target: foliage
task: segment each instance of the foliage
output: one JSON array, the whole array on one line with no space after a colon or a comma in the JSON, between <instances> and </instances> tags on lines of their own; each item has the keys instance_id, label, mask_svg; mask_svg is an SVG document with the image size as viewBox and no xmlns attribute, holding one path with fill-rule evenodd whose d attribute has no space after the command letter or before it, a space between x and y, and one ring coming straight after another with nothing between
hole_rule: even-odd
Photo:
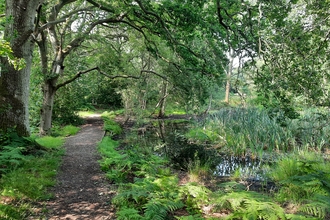
<instances>
[{"instance_id":1,"label":"foliage","mask_svg":"<svg viewBox=\"0 0 330 220\"><path fill-rule=\"evenodd\" d=\"M312 153L306 153L295 156L284 157L278 161L274 168L270 171L269 176L279 184L281 185L279 192L276 195L277 199L282 202L286 202L291 201L295 203L301 204L299 210L305 213L317 217L322 218L329 212L330 202L329 198L330 194L330 172L329 174L330 163L324 160L322 157Z\"/></svg>"},{"instance_id":2,"label":"foliage","mask_svg":"<svg viewBox=\"0 0 330 220\"><path fill-rule=\"evenodd\" d=\"M217 210L225 209L229 209L232 213L225 219L286 219L284 211L280 206L273 202L266 196L255 192L243 191L237 192L232 192L224 194L222 192L218 192L217 196L215 197L215 201L213 201L215 205Z\"/></svg>"},{"instance_id":3,"label":"foliage","mask_svg":"<svg viewBox=\"0 0 330 220\"><path fill-rule=\"evenodd\" d=\"M9 171L14 170L23 164L24 161L28 159L30 155L36 155L44 152L46 149L39 145L34 138L19 137L17 133L13 131L10 131L6 133L0 133L0 172L5 173Z\"/></svg>"},{"instance_id":4,"label":"foliage","mask_svg":"<svg viewBox=\"0 0 330 220\"><path fill-rule=\"evenodd\" d=\"M127 181L127 178L131 178L135 176L140 176L153 175L161 171L159 167L166 163L166 161L154 155L147 154L145 155L138 155L138 148L126 149L123 154L116 150L119 144L118 142L113 140L109 137L105 137L100 143L98 147L101 154L103 158L100 162L102 169L107 172L107 177L118 182Z\"/></svg>"},{"instance_id":5,"label":"foliage","mask_svg":"<svg viewBox=\"0 0 330 220\"><path fill-rule=\"evenodd\" d=\"M61 129L59 133L59 135L63 137L70 136L77 134L80 129L81 128L71 125L67 125L62 128Z\"/></svg>"},{"instance_id":6,"label":"foliage","mask_svg":"<svg viewBox=\"0 0 330 220\"><path fill-rule=\"evenodd\" d=\"M204 186L197 183L191 182L184 185L179 188L180 196L182 199L183 197L184 202L189 209L195 213L201 213L201 211L204 206L209 204L209 197L211 193L211 191Z\"/></svg>"},{"instance_id":7,"label":"foliage","mask_svg":"<svg viewBox=\"0 0 330 220\"><path fill-rule=\"evenodd\" d=\"M55 185L55 177L64 151L59 147L63 145L64 139L63 137L44 137L40 138L34 137L20 137L14 132L10 132L8 133L1 133L0 144L1 148L0 157L1 174L0 183L0 200L2 201L7 199L9 201L0 205L0 219L25 219L33 212L31 203L40 200L48 199L52 197L52 194L48 192L48 187Z\"/></svg>"},{"instance_id":8,"label":"foliage","mask_svg":"<svg viewBox=\"0 0 330 220\"><path fill-rule=\"evenodd\" d=\"M194 160L189 161L187 167L188 167L189 179L192 182L196 182L203 183L203 180L206 179L212 175L211 172L212 169L211 168L210 164L207 163L201 164L201 161L197 158Z\"/></svg>"},{"instance_id":9,"label":"foliage","mask_svg":"<svg viewBox=\"0 0 330 220\"><path fill-rule=\"evenodd\" d=\"M109 119L104 119L104 125L103 129L108 133L108 135L112 137L112 136L120 134L122 131L122 129L120 125L114 121Z\"/></svg>"},{"instance_id":10,"label":"foliage","mask_svg":"<svg viewBox=\"0 0 330 220\"><path fill-rule=\"evenodd\" d=\"M261 111L253 108L224 108L216 112L211 113L206 119L203 130L196 128L197 139L205 139L223 150L227 150L237 155L257 154L265 150L273 151L274 150L287 150L291 148L291 145L295 143L294 139L289 131L277 124L276 120L269 117L265 111ZM193 133L191 133L189 138L193 139Z\"/></svg>"},{"instance_id":11,"label":"foliage","mask_svg":"<svg viewBox=\"0 0 330 220\"><path fill-rule=\"evenodd\" d=\"M139 216L139 211L134 208L127 208L125 207L121 209L116 212L117 216L117 219L120 220L140 220L144 219L140 214Z\"/></svg>"},{"instance_id":12,"label":"foliage","mask_svg":"<svg viewBox=\"0 0 330 220\"><path fill-rule=\"evenodd\" d=\"M329 102L327 98L329 91L329 87L327 82L328 76L329 44L327 40L328 36L327 30L330 25L323 19L329 15L329 12L322 9L329 6L329 1L324 1L321 3L314 1L293 1L279 6L276 4L267 4L262 10L264 18L260 19L259 25L262 25L258 34L259 40L259 52L263 61L256 74L254 79L259 93L265 100L264 104L279 109L283 109L287 116L295 116L296 104L296 100L305 105L320 106L328 106ZM275 12L282 8L281 16Z\"/></svg>"},{"instance_id":13,"label":"foliage","mask_svg":"<svg viewBox=\"0 0 330 220\"><path fill-rule=\"evenodd\" d=\"M137 179L134 184L126 184L123 189L119 189L119 193L114 199L115 204L121 206L126 206L140 210L144 209L144 219L166 219L167 214L183 207L184 205L178 196L179 194L177 190L178 178L171 176L164 176L157 179L151 178Z\"/></svg>"},{"instance_id":14,"label":"foliage","mask_svg":"<svg viewBox=\"0 0 330 220\"><path fill-rule=\"evenodd\" d=\"M77 110L79 110L81 106L81 101L79 94L73 92L75 88L71 85L68 85L64 90L63 88L61 92L58 92L55 98L54 107L54 111L53 116L54 124L65 125L71 124L74 125L78 125L82 124L83 120L81 119L77 113ZM71 101L74 100L76 101Z\"/></svg>"},{"instance_id":15,"label":"foliage","mask_svg":"<svg viewBox=\"0 0 330 220\"><path fill-rule=\"evenodd\" d=\"M295 138L297 143L299 143L299 148L304 150L313 149L320 151L326 150L330 146L329 142L330 138L329 113L327 108L308 108L310 109L305 109L300 112L301 115L299 119L295 120L288 124L287 129L291 130L292 134Z\"/></svg>"},{"instance_id":16,"label":"foliage","mask_svg":"<svg viewBox=\"0 0 330 220\"><path fill-rule=\"evenodd\" d=\"M7 57L8 60L10 64L14 66L15 69L19 70L24 68L26 64L24 59L20 59L15 57L13 54L13 52L10 46L10 43L8 42L6 42L0 39L0 57L4 56Z\"/></svg>"},{"instance_id":17,"label":"foliage","mask_svg":"<svg viewBox=\"0 0 330 220\"><path fill-rule=\"evenodd\" d=\"M170 170L165 168L167 161L140 148L128 147L120 150L116 149L118 146L118 142L114 141L109 137L105 137L99 145L99 150L104 157L100 162L102 169L107 172L107 177L118 183L124 182L126 184L121 184L118 190L118 194L113 200L114 204L120 209L117 214L119 219L166 219L168 215L185 206L192 212L196 213L208 200L208 195L209 191L204 187L197 184L187 184L183 186L179 186L177 177L171 174ZM131 213L133 217L128 217Z\"/></svg>"},{"instance_id":18,"label":"foliage","mask_svg":"<svg viewBox=\"0 0 330 220\"><path fill-rule=\"evenodd\" d=\"M314 149L320 151L326 149L329 145L329 125L328 114L325 110L320 108L316 109L307 109L300 112L301 116L299 119L289 120L285 121L285 126L278 122L277 118L270 118L266 111L255 108L223 108L220 110L209 114L206 119L191 127L189 131L185 135L189 141L201 144L215 146L222 151L228 151L237 155L243 155L252 154L261 157L263 152L280 151L284 152L294 150L303 150Z\"/></svg>"},{"instance_id":19,"label":"foliage","mask_svg":"<svg viewBox=\"0 0 330 220\"><path fill-rule=\"evenodd\" d=\"M56 149L63 145L65 141L63 137L57 137L47 136L43 136L45 137L38 138L36 139L37 143L38 143L43 146L46 146L48 148L52 148Z\"/></svg>"},{"instance_id":20,"label":"foliage","mask_svg":"<svg viewBox=\"0 0 330 220\"><path fill-rule=\"evenodd\" d=\"M0 204L0 218L4 220L13 220L25 218L28 215L31 208L28 204L21 204L18 208L17 205L8 205Z\"/></svg>"},{"instance_id":21,"label":"foliage","mask_svg":"<svg viewBox=\"0 0 330 220\"><path fill-rule=\"evenodd\" d=\"M20 166L10 172L8 172L1 177L0 182L0 193L1 191L0 199L9 198L10 202L6 204L1 204L0 209L0 219L26 219L32 211L31 202L38 200L48 199L52 197L47 188L55 184L55 175L60 163L61 157L63 154L63 150L58 150L45 153L41 156L31 156L25 159Z\"/></svg>"}]
</instances>

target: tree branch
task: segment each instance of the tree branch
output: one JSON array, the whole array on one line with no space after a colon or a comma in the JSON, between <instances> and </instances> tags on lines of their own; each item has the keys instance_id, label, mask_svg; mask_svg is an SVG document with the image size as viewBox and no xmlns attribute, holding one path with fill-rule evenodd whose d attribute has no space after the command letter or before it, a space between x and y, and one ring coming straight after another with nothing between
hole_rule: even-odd
<instances>
[{"instance_id":1,"label":"tree branch","mask_svg":"<svg viewBox=\"0 0 330 220\"><path fill-rule=\"evenodd\" d=\"M83 71L78 72L75 76L68 80L64 82L57 85L56 84L55 91L64 86L74 81L82 75L92 71L97 70L99 71L99 67L96 67Z\"/></svg>"},{"instance_id":2,"label":"tree branch","mask_svg":"<svg viewBox=\"0 0 330 220\"><path fill-rule=\"evenodd\" d=\"M116 75L112 76L108 74L103 72L99 69L98 68L99 73L107 77L108 78L112 79L119 78L127 78L140 79L140 77L128 75Z\"/></svg>"},{"instance_id":3,"label":"tree branch","mask_svg":"<svg viewBox=\"0 0 330 220\"><path fill-rule=\"evenodd\" d=\"M115 17L99 20L92 23L91 23L87 29L81 36L74 39L69 43L63 51L64 56L68 55L71 51L79 46L84 40L86 35L90 33L93 29L96 26L100 24L107 23L118 23L122 21L122 19L127 15L125 14L121 14Z\"/></svg>"},{"instance_id":4,"label":"tree branch","mask_svg":"<svg viewBox=\"0 0 330 220\"><path fill-rule=\"evenodd\" d=\"M167 78L167 77L164 76L154 71L150 70L142 70L139 72L144 73L151 73L169 82Z\"/></svg>"},{"instance_id":5,"label":"tree branch","mask_svg":"<svg viewBox=\"0 0 330 220\"><path fill-rule=\"evenodd\" d=\"M116 12L114 10L101 5L101 4L98 3L92 0L87 0L87 2L88 2L94 6L102 10L113 13Z\"/></svg>"}]
</instances>

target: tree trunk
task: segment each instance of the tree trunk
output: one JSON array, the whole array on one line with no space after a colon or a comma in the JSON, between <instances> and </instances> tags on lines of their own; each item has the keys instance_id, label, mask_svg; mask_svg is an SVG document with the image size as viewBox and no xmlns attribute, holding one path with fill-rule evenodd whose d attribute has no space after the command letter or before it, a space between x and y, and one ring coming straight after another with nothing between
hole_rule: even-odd
<instances>
[{"instance_id":1,"label":"tree trunk","mask_svg":"<svg viewBox=\"0 0 330 220\"><path fill-rule=\"evenodd\" d=\"M160 101L159 108L160 108L158 116L159 118L163 118L165 115L166 99L168 95L167 93L168 91L168 82L164 80L163 83L162 92L162 96L163 96Z\"/></svg>"},{"instance_id":2,"label":"tree trunk","mask_svg":"<svg viewBox=\"0 0 330 220\"><path fill-rule=\"evenodd\" d=\"M41 112L40 131L39 131L41 135L51 134L52 120L52 115L54 102L55 92L56 94L56 89L55 85L57 80L53 79L54 80L47 80L44 82L43 89L43 102Z\"/></svg>"},{"instance_id":3,"label":"tree trunk","mask_svg":"<svg viewBox=\"0 0 330 220\"><path fill-rule=\"evenodd\" d=\"M233 69L234 55L234 51L231 49L230 48L229 55L229 62L227 72L227 79L225 91L225 98L224 102L229 104L230 90L231 85L230 80L231 82L231 77Z\"/></svg>"},{"instance_id":4,"label":"tree trunk","mask_svg":"<svg viewBox=\"0 0 330 220\"><path fill-rule=\"evenodd\" d=\"M15 128L16 132L21 136L30 136L29 117L28 106L29 88L30 74L32 62L33 42L31 35L34 29L34 21L38 4L43 2L38 0L27 0L23 1L13 0L6 0L6 17L11 17L14 19L7 23L4 35L5 39L9 41L15 57L24 59L26 64L24 68L20 70L14 68L5 58L1 58L2 68L0 75L0 129L6 131L11 128Z\"/></svg>"}]
</instances>

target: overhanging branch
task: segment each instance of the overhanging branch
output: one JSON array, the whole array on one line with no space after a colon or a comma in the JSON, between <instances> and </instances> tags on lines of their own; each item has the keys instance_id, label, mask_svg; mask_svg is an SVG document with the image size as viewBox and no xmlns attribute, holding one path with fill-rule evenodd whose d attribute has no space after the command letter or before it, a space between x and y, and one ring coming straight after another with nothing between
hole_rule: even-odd
<instances>
[{"instance_id":1,"label":"overhanging branch","mask_svg":"<svg viewBox=\"0 0 330 220\"><path fill-rule=\"evenodd\" d=\"M110 75L101 71L102 70L98 69L99 73L107 77L108 78L112 79L119 78L127 78L140 79L140 77L129 75Z\"/></svg>"},{"instance_id":2,"label":"overhanging branch","mask_svg":"<svg viewBox=\"0 0 330 220\"><path fill-rule=\"evenodd\" d=\"M74 81L82 75L90 72L95 70L99 70L99 68L97 67L96 67L83 71L78 72L75 76L68 80L64 82L57 85L56 84L55 91L64 86Z\"/></svg>"}]
</instances>

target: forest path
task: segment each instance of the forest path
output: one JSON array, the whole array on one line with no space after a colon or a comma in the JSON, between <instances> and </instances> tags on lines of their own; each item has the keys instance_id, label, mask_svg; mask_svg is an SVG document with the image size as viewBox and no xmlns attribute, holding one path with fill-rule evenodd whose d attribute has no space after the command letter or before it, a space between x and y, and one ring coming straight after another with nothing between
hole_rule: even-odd
<instances>
[{"instance_id":1,"label":"forest path","mask_svg":"<svg viewBox=\"0 0 330 220\"><path fill-rule=\"evenodd\" d=\"M94 115L87 118L79 133L74 136L68 137L64 146L66 151L57 178L57 185L51 190L54 194L54 198L46 203L46 207L48 211L46 219L49 220L104 220L115 219L114 211L110 204L111 199L113 192L111 185L106 179L104 174L100 169L98 161L101 157L97 151L97 143L102 140L104 133L102 129L103 122L100 115Z\"/></svg>"}]
</instances>

